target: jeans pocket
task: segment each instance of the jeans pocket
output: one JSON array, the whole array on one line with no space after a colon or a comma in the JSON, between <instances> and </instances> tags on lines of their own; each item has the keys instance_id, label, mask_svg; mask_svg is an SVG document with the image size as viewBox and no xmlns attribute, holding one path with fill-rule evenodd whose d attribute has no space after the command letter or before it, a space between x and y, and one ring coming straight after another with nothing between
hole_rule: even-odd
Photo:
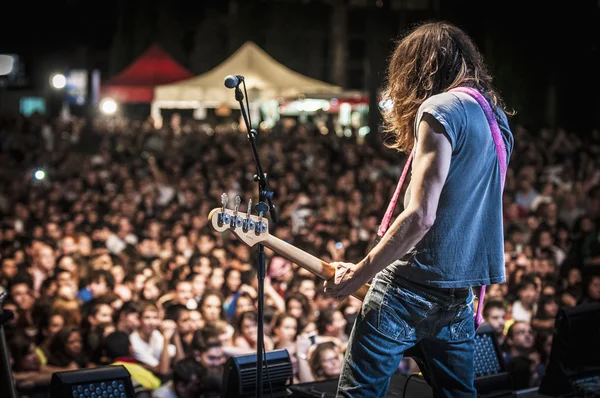
<instances>
[{"instance_id":1,"label":"jeans pocket","mask_svg":"<svg viewBox=\"0 0 600 398\"><path fill-rule=\"evenodd\" d=\"M457 310L456 314L453 321L449 326L451 340L460 340L469 338L474 336L475 330L475 321L473 315L472 301L471 303L460 305Z\"/></svg>"},{"instance_id":2,"label":"jeans pocket","mask_svg":"<svg viewBox=\"0 0 600 398\"><path fill-rule=\"evenodd\" d=\"M377 330L384 335L392 339L403 339L408 338L414 335L414 331L410 325L405 320L398 316L395 310L390 306L384 303L383 303L378 311L377 324Z\"/></svg>"},{"instance_id":3,"label":"jeans pocket","mask_svg":"<svg viewBox=\"0 0 600 398\"><path fill-rule=\"evenodd\" d=\"M394 304L394 287L387 279L375 277L369 291L366 296L362 307L361 314L365 322L369 322L373 327L386 337L392 339L404 338L410 336L412 328L407 323L399 314Z\"/></svg>"}]
</instances>

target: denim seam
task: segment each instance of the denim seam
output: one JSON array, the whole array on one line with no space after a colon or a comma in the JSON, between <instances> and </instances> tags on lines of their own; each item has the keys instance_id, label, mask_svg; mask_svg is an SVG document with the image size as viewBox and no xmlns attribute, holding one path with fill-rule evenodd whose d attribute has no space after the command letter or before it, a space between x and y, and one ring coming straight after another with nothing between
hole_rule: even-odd
<instances>
[{"instance_id":1,"label":"denim seam","mask_svg":"<svg viewBox=\"0 0 600 398\"><path fill-rule=\"evenodd\" d=\"M411 326L403 319L395 314L393 307L383 302L377 315L378 319L377 329L381 333L386 337L391 339L408 338L407 334L407 328ZM381 317L387 315L393 317L394 321L398 326L398 335L391 335L386 332L384 333L381 329ZM387 306L388 310L384 315L382 309ZM399 325L403 323L406 325ZM389 314L386 313L389 312Z\"/></svg>"},{"instance_id":2,"label":"denim seam","mask_svg":"<svg viewBox=\"0 0 600 398\"><path fill-rule=\"evenodd\" d=\"M473 319L471 316L467 316L466 318L459 322L455 322L457 318L470 308L470 304L468 303L466 304L462 304L458 306L457 312L453 318L449 325L451 337L451 341L458 340L463 329L466 323Z\"/></svg>"},{"instance_id":3,"label":"denim seam","mask_svg":"<svg viewBox=\"0 0 600 398\"><path fill-rule=\"evenodd\" d=\"M406 289L429 300L433 301L437 301L442 297L437 297L416 287L412 286L408 286L403 283L399 282L401 283L397 283L398 286ZM428 303L430 309L435 304Z\"/></svg>"},{"instance_id":4,"label":"denim seam","mask_svg":"<svg viewBox=\"0 0 600 398\"><path fill-rule=\"evenodd\" d=\"M431 311L435 306L435 304L434 304L430 306L424 315L423 318L416 323L414 328L415 330L415 334L416 336L416 331L418 326L425 320L428 318L429 314ZM429 329L427 334L429 335L430 333Z\"/></svg>"},{"instance_id":5,"label":"denim seam","mask_svg":"<svg viewBox=\"0 0 600 398\"><path fill-rule=\"evenodd\" d=\"M376 282L381 282L385 284L384 292L381 298L381 301L377 310L377 330L381 333L386 337L390 339L406 338L406 326L410 327L406 321L394 313L394 307L388 304L390 294L393 293L393 283L389 281L381 280ZM381 317L386 315L382 314L385 306L389 310L385 312L390 312L389 316L393 317L395 322L400 326L400 323L404 322L405 325L402 325L403 330L399 330L398 336L393 336L386 332L385 333L381 330L381 326L382 322Z\"/></svg>"}]
</instances>

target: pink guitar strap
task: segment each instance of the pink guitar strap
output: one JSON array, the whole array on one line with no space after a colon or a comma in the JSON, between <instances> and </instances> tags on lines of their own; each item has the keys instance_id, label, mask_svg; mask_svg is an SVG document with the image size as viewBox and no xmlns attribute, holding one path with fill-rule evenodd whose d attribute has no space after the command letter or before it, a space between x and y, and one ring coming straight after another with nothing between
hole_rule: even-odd
<instances>
[{"instance_id":1,"label":"pink guitar strap","mask_svg":"<svg viewBox=\"0 0 600 398\"><path fill-rule=\"evenodd\" d=\"M395 191L386 211L383 218L378 230L378 235L383 238L391 222L392 215L407 174L412 162L413 152L411 151L405 165L399 181Z\"/></svg>"},{"instance_id":2,"label":"pink guitar strap","mask_svg":"<svg viewBox=\"0 0 600 398\"><path fill-rule=\"evenodd\" d=\"M481 106L489 123L495 145L498 158L500 163L502 192L504 188L507 166L507 154L505 144L499 127L493 111L488 102L479 91L470 87L461 86L448 90L451 92L462 92L471 95ZM407 174L412 162L413 152L411 151L395 191L380 225L378 231L379 237L383 237L391 222L392 215ZM483 310L486 287L484 284L481 288L476 314L474 315L475 321L475 330L479 327L483 321L482 310Z\"/></svg>"}]
</instances>

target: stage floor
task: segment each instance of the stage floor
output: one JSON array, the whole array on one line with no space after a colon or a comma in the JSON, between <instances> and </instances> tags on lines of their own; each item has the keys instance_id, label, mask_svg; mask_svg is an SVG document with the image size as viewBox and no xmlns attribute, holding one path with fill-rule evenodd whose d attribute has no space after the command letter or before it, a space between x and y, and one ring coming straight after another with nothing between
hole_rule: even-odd
<instances>
[{"instance_id":1,"label":"stage floor","mask_svg":"<svg viewBox=\"0 0 600 398\"><path fill-rule=\"evenodd\" d=\"M297 398L334 398L337 387L337 380L329 380L309 383L298 384L288 387L291 393L290 397ZM433 397L432 390L423 378L415 376L410 379L406 392L406 398L428 398ZM392 376L389 389L386 397L403 397L403 391L407 376L397 374ZM526 398L540 398L549 396L539 394L536 388L528 390L516 391L510 395L503 395L503 397L508 396Z\"/></svg>"},{"instance_id":2,"label":"stage floor","mask_svg":"<svg viewBox=\"0 0 600 398\"><path fill-rule=\"evenodd\" d=\"M330 398L335 397L337 386L337 380L330 380L326 381L299 384L289 387L293 394L292 397L310 398L314 397L323 398ZM424 379L415 376L410 379L406 393L406 398L418 397L425 398L434 397L431 389ZM398 374L391 377L390 388L386 397L402 397L403 391L407 376Z\"/></svg>"}]
</instances>

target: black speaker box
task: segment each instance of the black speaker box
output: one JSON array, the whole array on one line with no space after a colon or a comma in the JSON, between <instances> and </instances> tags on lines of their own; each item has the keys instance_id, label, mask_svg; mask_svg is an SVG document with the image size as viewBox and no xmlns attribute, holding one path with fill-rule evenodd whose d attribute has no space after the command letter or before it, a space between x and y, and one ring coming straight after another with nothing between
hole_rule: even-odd
<instances>
[{"instance_id":1,"label":"black speaker box","mask_svg":"<svg viewBox=\"0 0 600 398\"><path fill-rule=\"evenodd\" d=\"M257 390L257 357L255 353L248 355L236 356L228 359L225 366L223 381L222 398L234 398L255 397ZM287 396L286 390L287 384L291 381L293 374L291 360L287 350L266 351L266 358L263 362L263 396L275 398L283 397Z\"/></svg>"},{"instance_id":2,"label":"black speaker box","mask_svg":"<svg viewBox=\"0 0 600 398\"><path fill-rule=\"evenodd\" d=\"M600 396L600 303L584 304L571 308L561 309L557 315L553 335L552 345L549 363L539 389L540 393L552 396L561 396L565 397L576 396Z\"/></svg>"},{"instance_id":3,"label":"black speaker box","mask_svg":"<svg viewBox=\"0 0 600 398\"><path fill-rule=\"evenodd\" d=\"M130 374L124 366L107 366L95 368L74 370L74 371L57 372L52 375L51 383L49 393L49 398L63 398L67 397L78 398L90 398L94 397L113 398L134 398L135 396Z\"/></svg>"}]
</instances>

